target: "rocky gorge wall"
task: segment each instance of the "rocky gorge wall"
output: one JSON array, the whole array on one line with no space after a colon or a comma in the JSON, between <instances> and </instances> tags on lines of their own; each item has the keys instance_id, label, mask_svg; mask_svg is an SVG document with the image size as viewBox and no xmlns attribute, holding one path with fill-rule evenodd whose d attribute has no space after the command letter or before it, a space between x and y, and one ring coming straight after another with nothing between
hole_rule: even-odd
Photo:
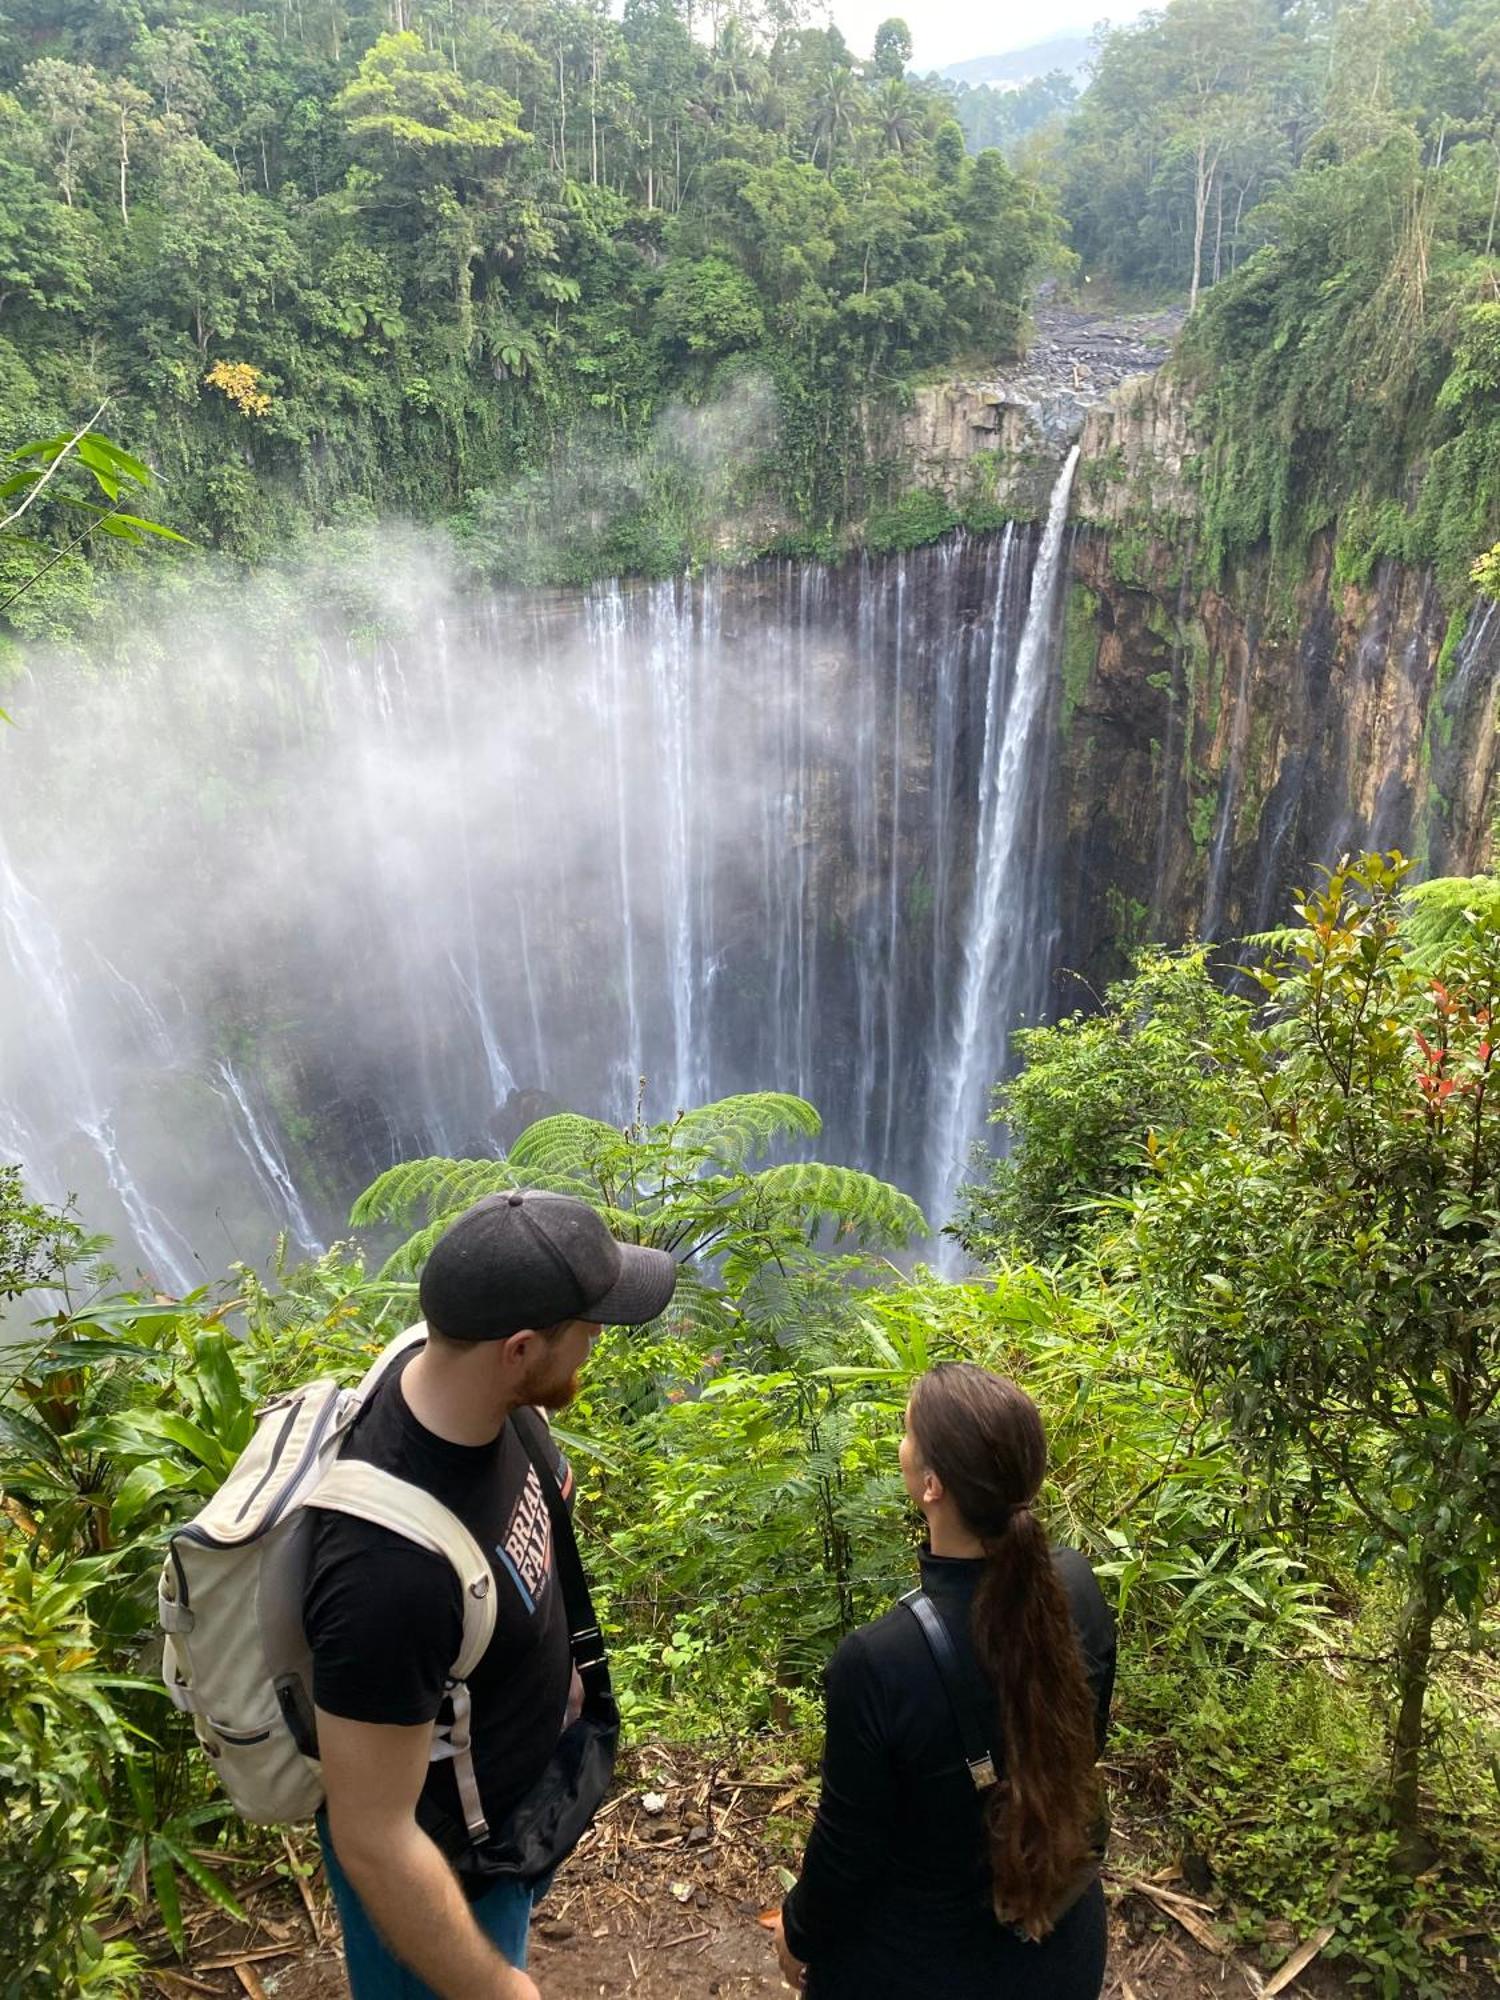
<instances>
[{"instance_id":1,"label":"rocky gorge wall","mask_svg":"<svg viewBox=\"0 0 1500 2000\"><path fill-rule=\"evenodd\" d=\"M1048 810L1059 852L1058 909L1062 961L1096 982L1122 968L1133 946L1149 939L1244 936L1285 919L1288 895L1316 863L1361 846L1401 847L1424 874L1476 872L1490 863L1500 740L1500 605L1444 602L1430 574L1387 562L1357 585L1339 579L1333 533L1318 536L1296 575L1262 549L1215 575L1202 552L1191 397L1168 371L1075 386L1065 354L1060 379L940 384L921 390L902 421L912 480L960 501L981 490L1025 518L1035 516L1071 431L1080 436L1055 705L1057 749Z\"/></svg>"}]
</instances>

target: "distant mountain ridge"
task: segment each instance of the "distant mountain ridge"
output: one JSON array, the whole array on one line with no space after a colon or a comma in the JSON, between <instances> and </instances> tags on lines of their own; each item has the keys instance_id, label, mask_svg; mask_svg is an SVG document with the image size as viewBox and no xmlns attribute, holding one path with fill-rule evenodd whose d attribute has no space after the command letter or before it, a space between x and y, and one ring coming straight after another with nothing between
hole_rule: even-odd
<instances>
[{"instance_id":1,"label":"distant mountain ridge","mask_svg":"<svg viewBox=\"0 0 1500 2000\"><path fill-rule=\"evenodd\" d=\"M994 55L971 58L943 67L938 74L947 79L972 85L992 84L1019 87L1034 79L1058 70L1077 78L1092 59L1092 43L1087 33L1078 32L1054 37L1030 46Z\"/></svg>"}]
</instances>

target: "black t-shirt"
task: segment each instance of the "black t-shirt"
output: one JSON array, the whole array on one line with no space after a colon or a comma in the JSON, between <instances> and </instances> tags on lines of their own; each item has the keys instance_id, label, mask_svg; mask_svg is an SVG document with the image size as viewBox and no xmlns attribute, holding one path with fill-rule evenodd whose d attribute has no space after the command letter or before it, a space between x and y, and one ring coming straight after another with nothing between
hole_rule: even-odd
<instances>
[{"instance_id":1,"label":"black t-shirt","mask_svg":"<svg viewBox=\"0 0 1500 2000\"><path fill-rule=\"evenodd\" d=\"M554 1559L551 1523L538 1477L512 1423L488 1446L457 1445L435 1436L413 1416L400 1386L408 1355L381 1382L344 1444L343 1456L365 1461L429 1491L465 1523L491 1562L497 1595L494 1637L468 1679L474 1768L486 1816L495 1827L543 1774L563 1726L571 1675L567 1617ZM303 1615L314 1664L314 1700L327 1713L369 1723L411 1725L451 1719L444 1688L463 1641L461 1586L450 1562L382 1527L343 1514L314 1510L313 1547ZM467 1841L451 1759L431 1765L418 1806L418 1820L453 1856ZM571 1495L571 1472L560 1452L555 1473L565 1498Z\"/></svg>"},{"instance_id":2,"label":"black t-shirt","mask_svg":"<svg viewBox=\"0 0 1500 2000\"><path fill-rule=\"evenodd\" d=\"M915 1617L899 1605L842 1641L826 1673L827 1723L821 1797L799 1880L782 1911L789 1947L811 1964L808 1992L819 2000L902 2000L926 1992L961 2000L1095 2000L1104 1964L1104 1904L1097 1890L1088 1892L1039 1945L994 1920L984 1801L970 1778L947 1694ZM1085 1558L1061 1546L1052 1551L1095 1702L1097 1747L1102 1751L1115 1675L1115 1621ZM972 1605L984 1562L922 1554L921 1581L947 1627L962 1666L983 1689L971 1635ZM996 1698L986 1690L980 1714L988 1741L1003 1760L1003 1732Z\"/></svg>"}]
</instances>

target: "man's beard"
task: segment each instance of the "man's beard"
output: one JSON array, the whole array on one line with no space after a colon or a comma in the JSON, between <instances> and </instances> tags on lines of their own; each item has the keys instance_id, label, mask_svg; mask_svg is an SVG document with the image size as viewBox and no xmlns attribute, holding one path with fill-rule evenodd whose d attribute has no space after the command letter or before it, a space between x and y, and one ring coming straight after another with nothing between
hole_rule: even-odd
<instances>
[{"instance_id":1,"label":"man's beard","mask_svg":"<svg viewBox=\"0 0 1500 2000\"><path fill-rule=\"evenodd\" d=\"M561 1411L570 1405L578 1395L580 1387L580 1372L576 1370L563 1380L543 1378L529 1388L525 1399L531 1406L551 1412Z\"/></svg>"}]
</instances>

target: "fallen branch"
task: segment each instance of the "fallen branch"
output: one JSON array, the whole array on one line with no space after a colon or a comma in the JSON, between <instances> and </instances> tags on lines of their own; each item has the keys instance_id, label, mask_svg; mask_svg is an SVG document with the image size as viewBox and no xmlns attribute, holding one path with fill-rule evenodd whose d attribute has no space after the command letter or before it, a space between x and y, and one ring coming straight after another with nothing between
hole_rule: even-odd
<instances>
[{"instance_id":1,"label":"fallen branch","mask_svg":"<svg viewBox=\"0 0 1500 2000\"><path fill-rule=\"evenodd\" d=\"M214 1959L202 1961L191 1969L195 1972L206 1972L222 1970L238 1971L241 1966L294 1955L297 1948L287 1943L272 1946L232 1952Z\"/></svg>"},{"instance_id":2,"label":"fallen branch","mask_svg":"<svg viewBox=\"0 0 1500 2000\"><path fill-rule=\"evenodd\" d=\"M1332 1922L1323 1926L1292 1953L1265 1983L1262 1991L1264 2000L1271 2000L1286 1989L1322 1951L1334 1936L1336 1927Z\"/></svg>"},{"instance_id":3,"label":"fallen branch","mask_svg":"<svg viewBox=\"0 0 1500 2000\"><path fill-rule=\"evenodd\" d=\"M1127 1892L1143 1895L1178 1924L1206 1950L1218 1957L1227 1956L1229 1945L1185 1900L1161 1889L1158 1885L1139 1880L1127 1886Z\"/></svg>"},{"instance_id":4,"label":"fallen branch","mask_svg":"<svg viewBox=\"0 0 1500 2000\"><path fill-rule=\"evenodd\" d=\"M324 1941L324 1932L309 1885L289 1836L284 1831L281 1836L281 1842L316 1945L321 1946Z\"/></svg>"}]
</instances>

